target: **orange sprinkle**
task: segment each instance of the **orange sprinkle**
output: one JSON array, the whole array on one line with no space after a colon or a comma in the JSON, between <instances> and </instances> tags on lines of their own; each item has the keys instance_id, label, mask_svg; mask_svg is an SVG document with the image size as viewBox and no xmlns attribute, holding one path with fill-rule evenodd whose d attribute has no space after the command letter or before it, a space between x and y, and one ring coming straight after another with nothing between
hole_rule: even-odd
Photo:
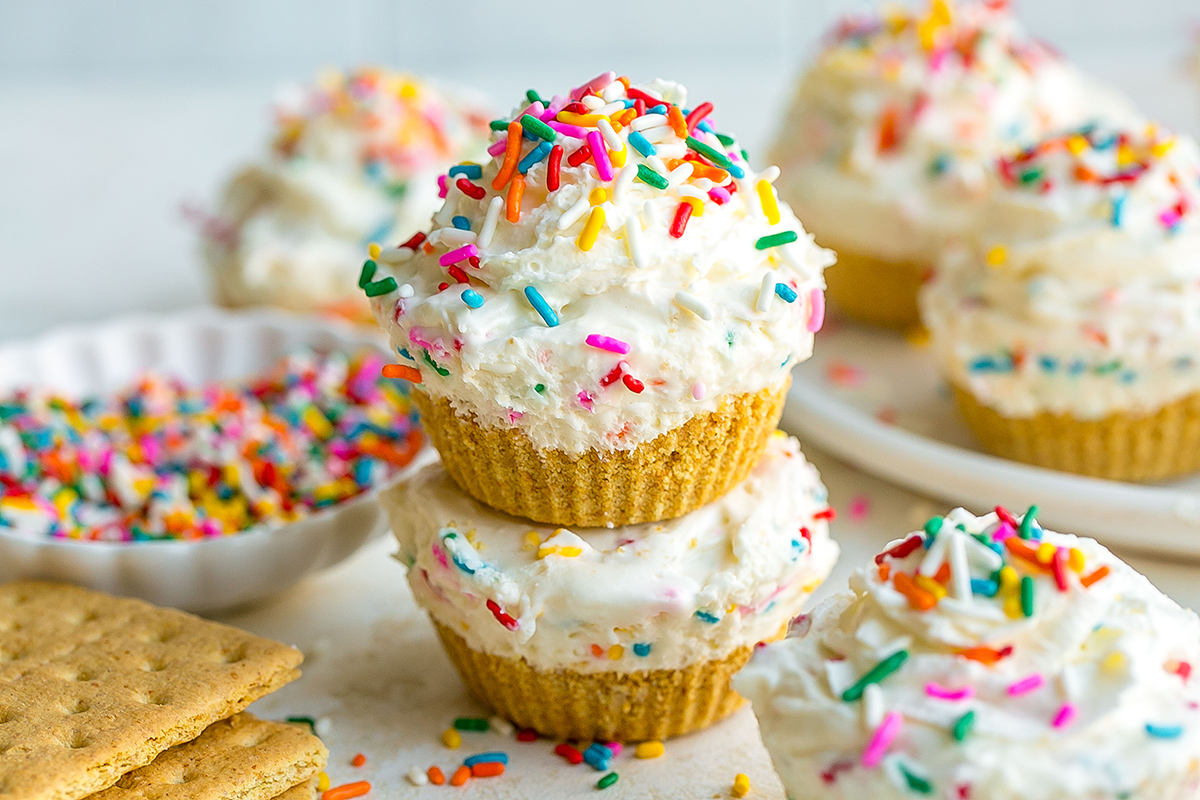
<instances>
[{"instance_id":1,"label":"orange sprinkle","mask_svg":"<svg viewBox=\"0 0 1200 800\"><path fill-rule=\"evenodd\" d=\"M371 784L366 781L360 781L332 788L324 792L321 797L321 800L347 800L367 794L371 789Z\"/></svg>"},{"instance_id":2,"label":"orange sprinkle","mask_svg":"<svg viewBox=\"0 0 1200 800\"><path fill-rule=\"evenodd\" d=\"M366 755L359 753L354 756L351 763L353 767L361 767L365 765L367 761Z\"/></svg>"},{"instance_id":3,"label":"orange sprinkle","mask_svg":"<svg viewBox=\"0 0 1200 800\"><path fill-rule=\"evenodd\" d=\"M686 159L670 159L665 162L669 170L673 170L680 165L686 163L692 164L693 168L691 178L707 178L718 184L722 184L728 176L727 172L717 167L699 162Z\"/></svg>"},{"instance_id":4,"label":"orange sprinkle","mask_svg":"<svg viewBox=\"0 0 1200 800\"><path fill-rule=\"evenodd\" d=\"M506 146L504 158L500 169L492 182L493 190L500 191L505 186L515 173L519 160L523 136L523 130L519 121L513 121L508 125Z\"/></svg>"},{"instance_id":5,"label":"orange sprinkle","mask_svg":"<svg viewBox=\"0 0 1200 800\"><path fill-rule=\"evenodd\" d=\"M880 580L885 582L889 579L890 573L890 566L887 562L879 565L878 572Z\"/></svg>"},{"instance_id":6,"label":"orange sprinkle","mask_svg":"<svg viewBox=\"0 0 1200 800\"><path fill-rule=\"evenodd\" d=\"M937 600L934 595L917 586L911 577L905 573L899 572L895 575L894 582L895 589L908 598L910 605L915 609L926 612L937 604Z\"/></svg>"},{"instance_id":7,"label":"orange sprinkle","mask_svg":"<svg viewBox=\"0 0 1200 800\"><path fill-rule=\"evenodd\" d=\"M398 364L389 364L383 366L381 371L384 378L409 380L409 382L418 384L422 382L421 374L419 370L410 366Z\"/></svg>"},{"instance_id":8,"label":"orange sprinkle","mask_svg":"<svg viewBox=\"0 0 1200 800\"><path fill-rule=\"evenodd\" d=\"M636 116L636 109L632 108L628 108L612 116L611 118L615 129L618 124L622 126L628 125Z\"/></svg>"},{"instance_id":9,"label":"orange sprinkle","mask_svg":"<svg viewBox=\"0 0 1200 800\"><path fill-rule=\"evenodd\" d=\"M959 655L986 665L992 665L998 662L1009 654L1008 652L995 650L995 649L984 647L975 647L957 651Z\"/></svg>"},{"instance_id":10,"label":"orange sprinkle","mask_svg":"<svg viewBox=\"0 0 1200 800\"><path fill-rule=\"evenodd\" d=\"M944 562L935 575L934 578L940 585L946 585L951 576L951 568L949 562Z\"/></svg>"},{"instance_id":11,"label":"orange sprinkle","mask_svg":"<svg viewBox=\"0 0 1200 800\"><path fill-rule=\"evenodd\" d=\"M470 769L471 775L478 778L485 777L495 777L503 774L505 770L505 764L497 762L486 762L473 765Z\"/></svg>"},{"instance_id":12,"label":"orange sprinkle","mask_svg":"<svg viewBox=\"0 0 1200 800\"><path fill-rule=\"evenodd\" d=\"M1005 542L1006 548L1016 557L1021 559L1031 566L1039 570L1046 570L1047 566L1038 557L1036 549L1029 544L1028 542L1017 537L1010 537Z\"/></svg>"},{"instance_id":13,"label":"orange sprinkle","mask_svg":"<svg viewBox=\"0 0 1200 800\"><path fill-rule=\"evenodd\" d=\"M1089 588L1094 584L1102 580L1109 575L1110 571L1109 566L1101 566L1087 576L1081 577L1081 583L1085 588Z\"/></svg>"},{"instance_id":14,"label":"orange sprinkle","mask_svg":"<svg viewBox=\"0 0 1200 800\"><path fill-rule=\"evenodd\" d=\"M591 649L592 653L597 657L603 657L605 654L605 650L597 644L592 644Z\"/></svg>"},{"instance_id":15,"label":"orange sprinkle","mask_svg":"<svg viewBox=\"0 0 1200 800\"><path fill-rule=\"evenodd\" d=\"M521 202L524 192L526 186L524 176L520 175L514 175L511 179L506 200L506 219L511 223L515 223L519 222L521 211Z\"/></svg>"},{"instance_id":16,"label":"orange sprinkle","mask_svg":"<svg viewBox=\"0 0 1200 800\"><path fill-rule=\"evenodd\" d=\"M450 784L453 786L461 786L466 783L471 775L471 769L465 766L460 766L453 775L450 780Z\"/></svg>"},{"instance_id":17,"label":"orange sprinkle","mask_svg":"<svg viewBox=\"0 0 1200 800\"><path fill-rule=\"evenodd\" d=\"M667 116L669 125L677 136L682 139L686 139L689 135L686 122L681 110L677 105L672 104L669 107Z\"/></svg>"},{"instance_id":18,"label":"orange sprinkle","mask_svg":"<svg viewBox=\"0 0 1200 800\"><path fill-rule=\"evenodd\" d=\"M619 76L616 80L623 85L627 92L630 87L630 80L625 76Z\"/></svg>"},{"instance_id":19,"label":"orange sprinkle","mask_svg":"<svg viewBox=\"0 0 1200 800\"><path fill-rule=\"evenodd\" d=\"M423 249L426 254L434 254L435 250L434 246L430 243L426 242L423 246Z\"/></svg>"},{"instance_id":20,"label":"orange sprinkle","mask_svg":"<svg viewBox=\"0 0 1200 800\"><path fill-rule=\"evenodd\" d=\"M429 767L427 774L431 784L436 785L443 785L445 782L445 776L437 765Z\"/></svg>"}]
</instances>

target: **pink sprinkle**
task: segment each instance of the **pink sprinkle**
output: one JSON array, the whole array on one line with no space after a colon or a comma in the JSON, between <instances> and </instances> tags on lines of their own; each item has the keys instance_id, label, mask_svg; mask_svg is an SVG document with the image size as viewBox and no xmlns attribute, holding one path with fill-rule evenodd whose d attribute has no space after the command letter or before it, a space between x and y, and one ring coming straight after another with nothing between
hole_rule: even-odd
<instances>
[{"instance_id":1,"label":"pink sprinkle","mask_svg":"<svg viewBox=\"0 0 1200 800\"><path fill-rule=\"evenodd\" d=\"M558 109L553 108L553 102L551 106L546 108L538 117L542 122L547 122L555 117L558 113Z\"/></svg>"},{"instance_id":2,"label":"pink sprinkle","mask_svg":"<svg viewBox=\"0 0 1200 800\"><path fill-rule=\"evenodd\" d=\"M894 711L887 714L880 725L875 731L863 752L861 762L864 768L872 769L878 766L888 748L899 733L903 723L903 718L899 713Z\"/></svg>"},{"instance_id":3,"label":"pink sprinkle","mask_svg":"<svg viewBox=\"0 0 1200 800\"><path fill-rule=\"evenodd\" d=\"M443 549L435 543L432 547L432 551L439 564L445 568L449 569L449 563L446 555Z\"/></svg>"},{"instance_id":4,"label":"pink sprinkle","mask_svg":"<svg viewBox=\"0 0 1200 800\"><path fill-rule=\"evenodd\" d=\"M708 194L718 205L722 205L730 200L732 195L723 187L719 186L715 186L709 190Z\"/></svg>"},{"instance_id":5,"label":"pink sprinkle","mask_svg":"<svg viewBox=\"0 0 1200 800\"><path fill-rule=\"evenodd\" d=\"M1002 542L1016 535L1016 531L1012 524L1004 520L993 534L993 540L997 542Z\"/></svg>"},{"instance_id":6,"label":"pink sprinkle","mask_svg":"<svg viewBox=\"0 0 1200 800\"><path fill-rule=\"evenodd\" d=\"M968 686L955 690L949 689L931 681L925 686L925 691L928 696L949 701L960 701L971 699L975 695L973 687Z\"/></svg>"},{"instance_id":7,"label":"pink sprinkle","mask_svg":"<svg viewBox=\"0 0 1200 800\"><path fill-rule=\"evenodd\" d=\"M1172 228L1180 222L1181 218L1180 214L1173 209L1170 209L1160 214L1160 220L1164 227L1168 228Z\"/></svg>"},{"instance_id":8,"label":"pink sprinkle","mask_svg":"<svg viewBox=\"0 0 1200 800\"><path fill-rule=\"evenodd\" d=\"M1055 716L1052 723L1053 728L1058 729L1066 727L1074 720L1077 715L1077 710L1075 706L1069 703L1065 703L1059 710Z\"/></svg>"},{"instance_id":9,"label":"pink sprinkle","mask_svg":"<svg viewBox=\"0 0 1200 800\"><path fill-rule=\"evenodd\" d=\"M864 369L837 359L829 361L826 368L827 377L830 383L843 388L857 388L863 385L866 375Z\"/></svg>"},{"instance_id":10,"label":"pink sprinkle","mask_svg":"<svg viewBox=\"0 0 1200 800\"><path fill-rule=\"evenodd\" d=\"M1028 677L1010 685L1006 692L1011 696L1020 696L1033 691L1041 687L1044 683L1043 676L1039 673L1035 673Z\"/></svg>"},{"instance_id":11,"label":"pink sprinkle","mask_svg":"<svg viewBox=\"0 0 1200 800\"><path fill-rule=\"evenodd\" d=\"M551 128L566 136L578 139L586 139L588 132L587 128L567 123L559 122L555 120L550 120L546 122Z\"/></svg>"},{"instance_id":12,"label":"pink sprinkle","mask_svg":"<svg viewBox=\"0 0 1200 800\"><path fill-rule=\"evenodd\" d=\"M602 135L597 129L588 132L587 139L600 179L604 181L611 181L614 175Z\"/></svg>"},{"instance_id":13,"label":"pink sprinkle","mask_svg":"<svg viewBox=\"0 0 1200 800\"><path fill-rule=\"evenodd\" d=\"M517 114L514 119L519 121L521 117L527 114L539 119L545 109L543 105L540 101L535 101Z\"/></svg>"},{"instance_id":14,"label":"pink sprinkle","mask_svg":"<svg viewBox=\"0 0 1200 800\"><path fill-rule=\"evenodd\" d=\"M864 495L859 495L851 499L848 509L848 516L854 521L861 521L869 515L871 507L870 501L868 497Z\"/></svg>"},{"instance_id":15,"label":"pink sprinkle","mask_svg":"<svg viewBox=\"0 0 1200 800\"><path fill-rule=\"evenodd\" d=\"M598 91L606 87L616 79L616 73L612 71L608 71L600 74L591 80L572 90L570 96L572 100L578 100L590 91Z\"/></svg>"},{"instance_id":16,"label":"pink sprinkle","mask_svg":"<svg viewBox=\"0 0 1200 800\"><path fill-rule=\"evenodd\" d=\"M821 329L824 323L825 309L824 295L822 290L818 288L813 288L810 293L810 313L807 325L808 332L815 333Z\"/></svg>"},{"instance_id":17,"label":"pink sprinkle","mask_svg":"<svg viewBox=\"0 0 1200 800\"><path fill-rule=\"evenodd\" d=\"M505 152L507 145L507 138L505 137L489 146L487 151L490 156L497 156Z\"/></svg>"},{"instance_id":18,"label":"pink sprinkle","mask_svg":"<svg viewBox=\"0 0 1200 800\"><path fill-rule=\"evenodd\" d=\"M707 391L705 384L702 382L696 382L692 388L692 396L696 401L703 400L706 395Z\"/></svg>"},{"instance_id":19,"label":"pink sprinkle","mask_svg":"<svg viewBox=\"0 0 1200 800\"><path fill-rule=\"evenodd\" d=\"M619 756L623 749L623 745L618 742L611 742L604 744L610 751L614 757Z\"/></svg>"},{"instance_id":20,"label":"pink sprinkle","mask_svg":"<svg viewBox=\"0 0 1200 800\"><path fill-rule=\"evenodd\" d=\"M630 346L626 343L611 337L597 334L591 334L585 340L587 345L603 350L623 355L630 352Z\"/></svg>"},{"instance_id":21,"label":"pink sprinkle","mask_svg":"<svg viewBox=\"0 0 1200 800\"><path fill-rule=\"evenodd\" d=\"M551 100L548 110L552 111L556 114L566 106L568 102L567 98L561 95L554 95Z\"/></svg>"},{"instance_id":22,"label":"pink sprinkle","mask_svg":"<svg viewBox=\"0 0 1200 800\"><path fill-rule=\"evenodd\" d=\"M442 199L446 198L448 191L447 175L439 175L437 181L439 188L439 192L438 197Z\"/></svg>"},{"instance_id":23,"label":"pink sprinkle","mask_svg":"<svg viewBox=\"0 0 1200 800\"><path fill-rule=\"evenodd\" d=\"M594 397L586 391L580 391L577 396L579 402L586 410L593 411Z\"/></svg>"},{"instance_id":24,"label":"pink sprinkle","mask_svg":"<svg viewBox=\"0 0 1200 800\"><path fill-rule=\"evenodd\" d=\"M478 255L478 250L475 244L468 244L456 249L448 252L439 257L439 264L442 266L448 266Z\"/></svg>"}]
</instances>

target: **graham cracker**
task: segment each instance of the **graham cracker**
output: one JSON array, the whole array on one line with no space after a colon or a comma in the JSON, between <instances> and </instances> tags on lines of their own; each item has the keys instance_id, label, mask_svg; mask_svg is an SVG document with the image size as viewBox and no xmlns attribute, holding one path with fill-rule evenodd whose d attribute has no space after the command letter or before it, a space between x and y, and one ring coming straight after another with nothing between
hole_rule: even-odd
<instances>
[{"instance_id":1,"label":"graham cracker","mask_svg":"<svg viewBox=\"0 0 1200 800\"><path fill-rule=\"evenodd\" d=\"M827 295L833 306L854 320L885 327L904 330L919 327L921 322L918 304L919 289L932 271L929 265L906 261L896 262L860 254L835 246L838 262L824 272L827 288Z\"/></svg>"},{"instance_id":2,"label":"graham cracker","mask_svg":"<svg viewBox=\"0 0 1200 800\"><path fill-rule=\"evenodd\" d=\"M296 678L302 657L296 649L175 610L157 608L142 601L116 598L64 584L17 582L0 587L0 800L77 800L112 786L125 774L150 764L165 750L196 738L212 723L225 719Z\"/></svg>"},{"instance_id":3,"label":"graham cracker","mask_svg":"<svg viewBox=\"0 0 1200 800\"><path fill-rule=\"evenodd\" d=\"M593 527L651 522L679 517L716 500L742 481L757 463L780 418L791 378L757 392L727 397L715 411L693 417L680 426L630 450L603 452L594 449L577 454L537 448L524 433L514 428L484 428L472 417L460 415L445 398L432 398L415 388L411 396L421 413L423 425L440 454L444 468L458 486L484 504L507 513L549 524Z\"/></svg>"},{"instance_id":4,"label":"graham cracker","mask_svg":"<svg viewBox=\"0 0 1200 800\"><path fill-rule=\"evenodd\" d=\"M114 786L91 796L88 800L269 800L294 789L304 790L308 781L316 777L326 763L328 752L319 739L301 726L260 720L249 714L243 713L210 725L197 739L167 750L151 763L120 778Z\"/></svg>"}]
</instances>

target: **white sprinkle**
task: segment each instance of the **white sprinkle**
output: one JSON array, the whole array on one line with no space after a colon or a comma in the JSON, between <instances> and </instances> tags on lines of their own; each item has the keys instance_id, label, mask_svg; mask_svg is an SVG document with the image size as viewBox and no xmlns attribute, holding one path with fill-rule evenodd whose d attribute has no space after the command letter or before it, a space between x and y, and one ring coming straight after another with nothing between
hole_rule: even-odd
<instances>
[{"instance_id":1,"label":"white sprinkle","mask_svg":"<svg viewBox=\"0 0 1200 800\"><path fill-rule=\"evenodd\" d=\"M624 104L619 102L609 102L609 103L598 108L594 109L594 113L602 115L606 117L625 109Z\"/></svg>"},{"instance_id":2,"label":"white sprinkle","mask_svg":"<svg viewBox=\"0 0 1200 800\"><path fill-rule=\"evenodd\" d=\"M865 726L869 730L874 730L879 727L883 719L885 711L883 692L882 688L876 683L871 683L866 686L863 692L863 713Z\"/></svg>"},{"instance_id":3,"label":"white sprinkle","mask_svg":"<svg viewBox=\"0 0 1200 800\"><path fill-rule=\"evenodd\" d=\"M607 118L603 118L598 121L597 126L601 133L608 148L615 152L619 152L623 150L625 145Z\"/></svg>"},{"instance_id":4,"label":"white sprinkle","mask_svg":"<svg viewBox=\"0 0 1200 800\"><path fill-rule=\"evenodd\" d=\"M681 142L667 142L656 145L657 155L661 158L668 159L683 158L688 152L686 145Z\"/></svg>"},{"instance_id":5,"label":"white sprinkle","mask_svg":"<svg viewBox=\"0 0 1200 800\"><path fill-rule=\"evenodd\" d=\"M796 243L794 242L775 248L775 251L780 254L784 262L791 267L805 280L810 280L813 276L812 271L800 256L796 247Z\"/></svg>"},{"instance_id":6,"label":"white sprinkle","mask_svg":"<svg viewBox=\"0 0 1200 800\"><path fill-rule=\"evenodd\" d=\"M328 716L322 716L317 719L314 724L314 732L320 737L328 736L332 731L333 726L332 721Z\"/></svg>"},{"instance_id":7,"label":"white sprinkle","mask_svg":"<svg viewBox=\"0 0 1200 800\"><path fill-rule=\"evenodd\" d=\"M969 566L967 561L966 546L964 539L965 534L960 535L957 531L949 534L952 538L950 545L950 562L952 573L953 588L955 596L960 600L968 602L972 600L972 595Z\"/></svg>"},{"instance_id":8,"label":"white sprinkle","mask_svg":"<svg viewBox=\"0 0 1200 800\"><path fill-rule=\"evenodd\" d=\"M666 166L664 161L659 156L655 155L647 158L646 161L647 165L656 172L665 176L669 171Z\"/></svg>"},{"instance_id":9,"label":"white sprinkle","mask_svg":"<svg viewBox=\"0 0 1200 800\"><path fill-rule=\"evenodd\" d=\"M445 227L450 225L451 220L454 215L454 208L452 203L445 202L435 215L433 222L439 227Z\"/></svg>"},{"instance_id":10,"label":"white sprinkle","mask_svg":"<svg viewBox=\"0 0 1200 800\"><path fill-rule=\"evenodd\" d=\"M706 194L714 185L711 179L707 178L697 178L692 181L692 185L701 192Z\"/></svg>"},{"instance_id":11,"label":"white sprinkle","mask_svg":"<svg viewBox=\"0 0 1200 800\"><path fill-rule=\"evenodd\" d=\"M670 141L675 138L675 132L668 126L661 126L642 131L644 138L652 144L658 144Z\"/></svg>"},{"instance_id":12,"label":"white sprinkle","mask_svg":"<svg viewBox=\"0 0 1200 800\"><path fill-rule=\"evenodd\" d=\"M776 279L773 271L769 271L764 275L756 303L756 311L763 313L768 312L775 296L775 289Z\"/></svg>"},{"instance_id":13,"label":"white sprinkle","mask_svg":"<svg viewBox=\"0 0 1200 800\"><path fill-rule=\"evenodd\" d=\"M407 282L398 287L398 293L400 297L406 299L412 297L415 292L413 286Z\"/></svg>"},{"instance_id":14,"label":"white sprinkle","mask_svg":"<svg viewBox=\"0 0 1200 800\"><path fill-rule=\"evenodd\" d=\"M967 554L969 563L974 563L982 572L990 573L1003 567L1003 558L988 546L970 536L965 543L970 546Z\"/></svg>"},{"instance_id":15,"label":"white sprinkle","mask_svg":"<svg viewBox=\"0 0 1200 800\"><path fill-rule=\"evenodd\" d=\"M500 213L504 206L504 198L498 195L491 200L482 226L477 239L477 246L482 247L487 247L491 244L497 225Z\"/></svg>"},{"instance_id":16,"label":"white sprinkle","mask_svg":"<svg viewBox=\"0 0 1200 800\"><path fill-rule=\"evenodd\" d=\"M692 396L696 401L703 400L707 393L706 385L702 382L696 382L692 388Z\"/></svg>"},{"instance_id":17,"label":"white sprinkle","mask_svg":"<svg viewBox=\"0 0 1200 800\"><path fill-rule=\"evenodd\" d=\"M511 736L515 731L514 726L506 720L498 716L494 716L489 719L489 725L492 730L503 736Z\"/></svg>"},{"instance_id":18,"label":"white sprinkle","mask_svg":"<svg viewBox=\"0 0 1200 800\"><path fill-rule=\"evenodd\" d=\"M425 786L429 781L427 774L418 767L414 765L407 774L407 780L415 786Z\"/></svg>"},{"instance_id":19,"label":"white sprinkle","mask_svg":"<svg viewBox=\"0 0 1200 800\"><path fill-rule=\"evenodd\" d=\"M713 312L711 308L700 299L693 295L683 290L678 290L674 297L674 302L682 308L693 313L702 319L707 321L713 319Z\"/></svg>"},{"instance_id":20,"label":"white sprinkle","mask_svg":"<svg viewBox=\"0 0 1200 800\"><path fill-rule=\"evenodd\" d=\"M614 81L599 93L606 102L612 102L617 100L624 93L625 89L624 85L618 81Z\"/></svg>"},{"instance_id":21,"label":"white sprinkle","mask_svg":"<svg viewBox=\"0 0 1200 800\"><path fill-rule=\"evenodd\" d=\"M587 196L582 196L570 207L561 215L557 223L558 230L566 230L585 215L590 207L590 202Z\"/></svg>"},{"instance_id":22,"label":"white sprinkle","mask_svg":"<svg viewBox=\"0 0 1200 800\"><path fill-rule=\"evenodd\" d=\"M625 224L625 238L631 261L637 269L643 269L647 266L644 251L641 240L641 223L636 215L630 215Z\"/></svg>"},{"instance_id":23,"label":"white sprinkle","mask_svg":"<svg viewBox=\"0 0 1200 800\"><path fill-rule=\"evenodd\" d=\"M452 227L441 228L432 232L429 237L431 244L436 244L440 243L453 247L458 247L470 243L476 243L477 236L475 232L468 230L464 230Z\"/></svg>"},{"instance_id":24,"label":"white sprinkle","mask_svg":"<svg viewBox=\"0 0 1200 800\"><path fill-rule=\"evenodd\" d=\"M932 577L938 572L945 561L947 544L951 536L938 536L929 547L922 559L919 568L920 573Z\"/></svg>"},{"instance_id":25,"label":"white sprinkle","mask_svg":"<svg viewBox=\"0 0 1200 800\"><path fill-rule=\"evenodd\" d=\"M510 374L516 371L516 367L514 364L491 360L483 360L479 363L478 368L496 374Z\"/></svg>"},{"instance_id":26,"label":"white sprinkle","mask_svg":"<svg viewBox=\"0 0 1200 800\"><path fill-rule=\"evenodd\" d=\"M773 165L767 167L759 173L758 178L767 181L768 183L772 183L780 176L780 171L778 167Z\"/></svg>"},{"instance_id":27,"label":"white sprinkle","mask_svg":"<svg viewBox=\"0 0 1200 800\"><path fill-rule=\"evenodd\" d=\"M406 247L396 247L381 251L380 255L376 260L380 263L389 264L397 264L405 262L415 254L415 251Z\"/></svg>"},{"instance_id":28,"label":"white sprinkle","mask_svg":"<svg viewBox=\"0 0 1200 800\"><path fill-rule=\"evenodd\" d=\"M628 164L620 173L616 179L613 191L613 202L619 205L623 205L625 200L625 195L629 187L633 182L637 174L637 167L633 164Z\"/></svg>"},{"instance_id":29,"label":"white sprinkle","mask_svg":"<svg viewBox=\"0 0 1200 800\"><path fill-rule=\"evenodd\" d=\"M643 205L641 215L643 222L647 228L654 226L658 224L658 214L652 200L647 200Z\"/></svg>"},{"instance_id":30,"label":"white sprinkle","mask_svg":"<svg viewBox=\"0 0 1200 800\"><path fill-rule=\"evenodd\" d=\"M667 175L669 187L678 187L691 176L694 170L694 166L692 162L684 162L678 166Z\"/></svg>"},{"instance_id":31,"label":"white sprinkle","mask_svg":"<svg viewBox=\"0 0 1200 800\"><path fill-rule=\"evenodd\" d=\"M647 114L642 116L637 117L630 122L630 127L635 131L645 131L653 128L664 127L669 127L666 116L655 114Z\"/></svg>"},{"instance_id":32,"label":"white sprinkle","mask_svg":"<svg viewBox=\"0 0 1200 800\"><path fill-rule=\"evenodd\" d=\"M580 99L580 102L590 110L595 110L605 105L605 101L603 99L592 94L587 94Z\"/></svg>"},{"instance_id":33,"label":"white sprinkle","mask_svg":"<svg viewBox=\"0 0 1200 800\"><path fill-rule=\"evenodd\" d=\"M683 184L676 187L677 191L680 196L688 196L703 200L707 200L707 195L696 186Z\"/></svg>"}]
</instances>

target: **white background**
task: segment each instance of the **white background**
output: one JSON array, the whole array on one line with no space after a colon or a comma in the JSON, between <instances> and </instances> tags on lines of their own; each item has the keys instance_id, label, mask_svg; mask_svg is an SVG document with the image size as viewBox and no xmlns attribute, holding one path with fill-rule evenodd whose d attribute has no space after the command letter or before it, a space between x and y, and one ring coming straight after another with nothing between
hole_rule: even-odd
<instances>
[{"instance_id":1,"label":"white background","mask_svg":"<svg viewBox=\"0 0 1200 800\"><path fill-rule=\"evenodd\" d=\"M580 3L545 0L442 0L438 2L299 0L0 0L0 337L31 332L70 320L91 320L142 308L170 308L202 301L208 288L195 260L195 238L179 212L182 201L210 202L222 178L238 160L251 157L265 140L270 96L282 82L308 80L321 66L381 62L479 87L507 108L530 86L553 92L611 67L638 79L662 75L687 82L695 98L712 99L725 126L738 132L754 156L767 143L796 71L836 14L865 4L836 0L747 0L743 2L614 0ZM1025 0L1018 6L1029 27L1096 74L1135 96L1147 111L1178 129L1200 129L1196 98L1185 77L1184 61L1200 11L1198 0Z\"/></svg>"}]
</instances>

